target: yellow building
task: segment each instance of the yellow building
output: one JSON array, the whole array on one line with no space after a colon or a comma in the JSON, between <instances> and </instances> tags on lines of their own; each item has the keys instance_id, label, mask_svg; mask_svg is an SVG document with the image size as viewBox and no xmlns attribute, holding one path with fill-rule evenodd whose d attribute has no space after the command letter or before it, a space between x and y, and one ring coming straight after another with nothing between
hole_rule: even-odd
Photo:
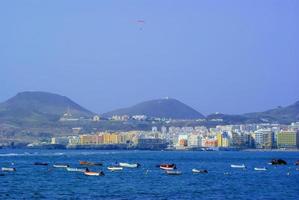
<instances>
[{"instance_id":1,"label":"yellow building","mask_svg":"<svg viewBox=\"0 0 299 200\"><path fill-rule=\"evenodd\" d=\"M222 147L223 143L222 145L222 133L217 133L217 145L218 147Z\"/></svg>"},{"instance_id":2,"label":"yellow building","mask_svg":"<svg viewBox=\"0 0 299 200\"><path fill-rule=\"evenodd\" d=\"M217 133L217 146L220 147L229 147L229 139L226 133Z\"/></svg>"},{"instance_id":3,"label":"yellow building","mask_svg":"<svg viewBox=\"0 0 299 200\"><path fill-rule=\"evenodd\" d=\"M277 134L277 147L280 148L298 148L299 146L299 132L297 131L282 131Z\"/></svg>"},{"instance_id":4,"label":"yellow building","mask_svg":"<svg viewBox=\"0 0 299 200\"><path fill-rule=\"evenodd\" d=\"M79 138L80 144L83 145L92 145L97 144L97 135L80 135Z\"/></svg>"},{"instance_id":5,"label":"yellow building","mask_svg":"<svg viewBox=\"0 0 299 200\"><path fill-rule=\"evenodd\" d=\"M122 143L121 136L119 134L113 133L105 133L107 134L103 134L103 143L106 144L118 144Z\"/></svg>"}]
</instances>

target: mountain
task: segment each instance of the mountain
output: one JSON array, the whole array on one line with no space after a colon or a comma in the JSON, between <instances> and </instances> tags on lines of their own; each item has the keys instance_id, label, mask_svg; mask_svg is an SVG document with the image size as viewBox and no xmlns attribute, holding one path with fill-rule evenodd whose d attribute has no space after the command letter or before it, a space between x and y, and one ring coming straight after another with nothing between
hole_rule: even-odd
<instances>
[{"instance_id":1,"label":"mountain","mask_svg":"<svg viewBox=\"0 0 299 200\"><path fill-rule=\"evenodd\" d=\"M244 116L251 119L258 119L262 121L266 121L284 123L289 123L297 121L299 121L299 101L298 101L293 104L285 107L280 107L262 112L258 112L245 114L242 116Z\"/></svg>"},{"instance_id":2,"label":"mountain","mask_svg":"<svg viewBox=\"0 0 299 200\"><path fill-rule=\"evenodd\" d=\"M22 122L20 123L29 122L53 122L58 121L61 116L67 111L71 113L72 117L90 117L93 113L82 107L74 102L68 98L60 95L44 92L22 92L9 99L5 102L0 104L0 122Z\"/></svg>"},{"instance_id":3,"label":"mountain","mask_svg":"<svg viewBox=\"0 0 299 200\"><path fill-rule=\"evenodd\" d=\"M192 108L181 102L175 99L169 98L163 98L165 99L160 99L147 101L137 104L131 107L125 108L120 109L109 112L103 114L104 117L110 117L114 115L130 115L128 116L137 115L145 115L149 117L169 118L176 119L195 119L204 118L204 116L200 113Z\"/></svg>"},{"instance_id":4,"label":"mountain","mask_svg":"<svg viewBox=\"0 0 299 200\"><path fill-rule=\"evenodd\" d=\"M284 107L280 107L262 112L246 113L247 114L238 115L220 114L222 113L212 114L207 116L208 121L209 120L214 119L221 119L225 122L230 124L251 123L276 123L289 124L293 122L299 121L299 101L297 101L297 102L291 105Z\"/></svg>"}]
</instances>

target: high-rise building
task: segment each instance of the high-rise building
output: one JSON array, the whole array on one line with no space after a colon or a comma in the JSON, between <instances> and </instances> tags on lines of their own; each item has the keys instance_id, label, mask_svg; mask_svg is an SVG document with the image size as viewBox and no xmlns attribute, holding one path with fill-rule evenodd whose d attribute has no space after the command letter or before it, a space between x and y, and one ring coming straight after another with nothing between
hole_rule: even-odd
<instances>
[{"instance_id":1,"label":"high-rise building","mask_svg":"<svg viewBox=\"0 0 299 200\"><path fill-rule=\"evenodd\" d=\"M282 131L277 134L277 147L280 148L299 148L299 131Z\"/></svg>"}]
</instances>

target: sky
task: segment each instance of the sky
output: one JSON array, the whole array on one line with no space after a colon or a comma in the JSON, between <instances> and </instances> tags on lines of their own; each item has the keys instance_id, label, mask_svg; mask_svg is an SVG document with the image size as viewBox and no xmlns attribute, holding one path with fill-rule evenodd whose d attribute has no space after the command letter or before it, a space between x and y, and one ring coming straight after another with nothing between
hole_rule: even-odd
<instances>
[{"instance_id":1,"label":"sky","mask_svg":"<svg viewBox=\"0 0 299 200\"><path fill-rule=\"evenodd\" d=\"M64 95L90 110L101 113L118 108L130 106L141 101L165 97L175 98L189 105L204 114L218 112L236 114L265 110L279 106L286 106L299 100L299 0L225 0L125 0L121 1L111 0L54 0L32 1L2 0L0 4L0 103L22 91L45 91Z\"/></svg>"}]
</instances>

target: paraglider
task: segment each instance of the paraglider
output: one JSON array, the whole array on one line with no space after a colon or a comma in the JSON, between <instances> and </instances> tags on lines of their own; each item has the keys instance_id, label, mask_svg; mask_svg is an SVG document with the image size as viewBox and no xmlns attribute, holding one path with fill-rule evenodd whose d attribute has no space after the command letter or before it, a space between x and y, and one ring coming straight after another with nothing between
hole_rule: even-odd
<instances>
[{"instance_id":1,"label":"paraglider","mask_svg":"<svg viewBox=\"0 0 299 200\"><path fill-rule=\"evenodd\" d=\"M136 20L137 25L138 23L139 29L139 30L143 30L143 27L145 23L145 20L139 19L140 20Z\"/></svg>"}]
</instances>

